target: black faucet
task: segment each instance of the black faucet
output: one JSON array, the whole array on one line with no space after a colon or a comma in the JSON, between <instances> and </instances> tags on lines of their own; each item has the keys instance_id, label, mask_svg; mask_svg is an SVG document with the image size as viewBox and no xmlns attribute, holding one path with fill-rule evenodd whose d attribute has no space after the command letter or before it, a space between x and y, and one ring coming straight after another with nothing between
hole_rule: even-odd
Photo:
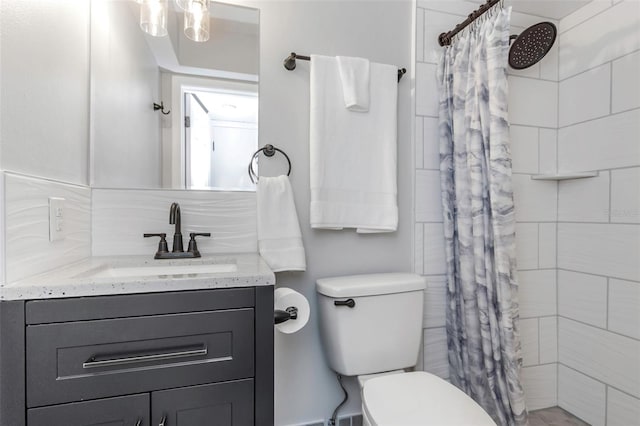
<instances>
[{"instance_id":1,"label":"black faucet","mask_svg":"<svg viewBox=\"0 0 640 426\"><path fill-rule=\"evenodd\" d=\"M183 245L183 241L181 231L181 212L180 207L178 203L175 202L171 204L170 210L169 223L175 225L175 227L172 252L184 252Z\"/></svg>"},{"instance_id":2,"label":"black faucet","mask_svg":"<svg viewBox=\"0 0 640 426\"><path fill-rule=\"evenodd\" d=\"M183 242L181 230L181 213L179 204L175 202L171 204L170 210L169 223L176 226L175 227L172 252L168 252L168 250L165 233L151 234L144 233L144 237L151 237L155 236L160 237L160 241L157 252L154 257L156 259L195 258L202 257L197 247L196 241L196 237L201 236L211 237L211 233L190 233L190 239L187 253L183 250Z\"/></svg>"}]
</instances>

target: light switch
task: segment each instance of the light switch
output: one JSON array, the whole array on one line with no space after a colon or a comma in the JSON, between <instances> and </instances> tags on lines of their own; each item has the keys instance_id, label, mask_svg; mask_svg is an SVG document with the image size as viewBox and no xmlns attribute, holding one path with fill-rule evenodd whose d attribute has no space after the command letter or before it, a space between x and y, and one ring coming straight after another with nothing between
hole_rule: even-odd
<instances>
[{"instance_id":1,"label":"light switch","mask_svg":"<svg viewBox=\"0 0 640 426\"><path fill-rule=\"evenodd\" d=\"M49 238L51 242L61 240L65 238L64 215L64 198L54 197L49 197Z\"/></svg>"}]
</instances>

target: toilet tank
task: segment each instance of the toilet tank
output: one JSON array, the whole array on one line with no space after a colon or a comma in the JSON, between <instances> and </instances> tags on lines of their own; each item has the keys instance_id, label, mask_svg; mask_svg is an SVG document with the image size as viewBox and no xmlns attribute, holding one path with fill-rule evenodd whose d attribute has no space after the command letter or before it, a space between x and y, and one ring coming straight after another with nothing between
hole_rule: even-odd
<instances>
[{"instance_id":1,"label":"toilet tank","mask_svg":"<svg viewBox=\"0 0 640 426\"><path fill-rule=\"evenodd\" d=\"M382 274L358 275L319 279L316 286L318 300L320 327L324 350L331 368L338 373L349 376L374 373L412 367L417 363L421 340L423 317L423 292L426 286L426 278L410 273L386 273Z\"/></svg>"}]
</instances>

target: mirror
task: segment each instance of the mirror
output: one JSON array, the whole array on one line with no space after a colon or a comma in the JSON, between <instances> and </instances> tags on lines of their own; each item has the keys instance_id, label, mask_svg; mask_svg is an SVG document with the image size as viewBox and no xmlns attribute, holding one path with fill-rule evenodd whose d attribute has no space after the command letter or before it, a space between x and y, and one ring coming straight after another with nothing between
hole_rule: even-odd
<instances>
[{"instance_id":1,"label":"mirror","mask_svg":"<svg viewBox=\"0 0 640 426\"><path fill-rule=\"evenodd\" d=\"M210 37L207 42L196 42L186 37L184 31L184 13L173 0L168 0L167 35L157 38L142 31L140 24L141 3L131 0L91 0L91 123L90 128L91 186L102 188L156 188L234 190L256 190L246 171L251 156L258 148L259 13L258 9L209 1Z\"/></svg>"}]
</instances>

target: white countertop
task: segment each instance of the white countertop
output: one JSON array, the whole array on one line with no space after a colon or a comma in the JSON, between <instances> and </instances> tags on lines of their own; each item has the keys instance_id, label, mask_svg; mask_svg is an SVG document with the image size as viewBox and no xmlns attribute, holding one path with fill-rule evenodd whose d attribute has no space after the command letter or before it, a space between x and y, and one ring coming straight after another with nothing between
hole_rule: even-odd
<instances>
[{"instance_id":1,"label":"white countertop","mask_svg":"<svg viewBox=\"0 0 640 426\"><path fill-rule=\"evenodd\" d=\"M116 256L94 257L48 272L7 284L0 288L0 300L22 300L142 293L236 287L266 286L275 284L275 275L257 253L241 253L243 254L208 255L195 259L155 260L149 256ZM92 275L111 268L132 268L158 266L206 265L207 264L235 264L237 271L227 272L144 276L98 277Z\"/></svg>"}]
</instances>

